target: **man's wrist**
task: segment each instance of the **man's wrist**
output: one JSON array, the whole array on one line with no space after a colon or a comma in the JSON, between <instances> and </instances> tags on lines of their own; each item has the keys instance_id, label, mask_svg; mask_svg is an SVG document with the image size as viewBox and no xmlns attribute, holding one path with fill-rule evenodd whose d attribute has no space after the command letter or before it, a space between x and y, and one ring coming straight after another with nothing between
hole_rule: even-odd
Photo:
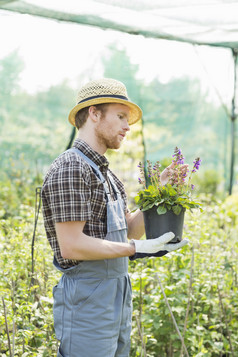
<instances>
[{"instance_id":1,"label":"man's wrist","mask_svg":"<svg viewBox=\"0 0 238 357\"><path fill-rule=\"evenodd\" d=\"M130 256L132 256L136 253L136 249L134 241L133 240L129 242L130 248Z\"/></svg>"}]
</instances>

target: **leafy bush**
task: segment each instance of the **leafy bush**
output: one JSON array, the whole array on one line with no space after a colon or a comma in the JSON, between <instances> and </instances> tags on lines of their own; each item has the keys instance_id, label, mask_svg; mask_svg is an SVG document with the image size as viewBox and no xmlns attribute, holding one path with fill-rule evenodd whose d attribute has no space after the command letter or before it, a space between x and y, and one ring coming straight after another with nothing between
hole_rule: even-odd
<instances>
[{"instance_id":1,"label":"leafy bush","mask_svg":"<svg viewBox=\"0 0 238 357\"><path fill-rule=\"evenodd\" d=\"M27 206L32 207L35 203L35 188L41 185L42 181L42 178L40 174L32 170L24 159L24 155L23 154L18 162L11 160L10 161L7 171L2 170L0 180L0 218L6 219L7 217L21 216L22 207ZM17 164L20 164L20 169Z\"/></svg>"},{"instance_id":2,"label":"leafy bush","mask_svg":"<svg viewBox=\"0 0 238 357\"><path fill-rule=\"evenodd\" d=\"M215 169L208 169L203 172L201 176L198 176L194 178L194 182L196 187L196 191L201 193L205 193L207 194L209 193L215 195L219 190L219 186L222 185L222 179L221 177Z\"/></svg>"},{"instance_id":3,"label":"leafy bush","mask_svg":"<svg viewBox=\"0 0 238 357\"><path fill-rule=\"evenodd\" d=\"M182 250L160 258L151 258L131 265L132 281L134 296L135 316L137 316L143 329L146 343L146 356L181 356L181 343L174 327L156 277L156 272L160 277L170 305L185 342L190 356L236 356L238 352L238 338L236 333L238 326L238 290L237 269L238 249L236 242L237 237L238 203L237 196L230 197L223 202L218 202L207 205L205 212L192 214L187 212L186 215L184 235L190 239L190 245ZM132 356L141 356L141 346L139 342L138 323L133 323Z\"/></svg>"},{"instance_id":4,"label":"leafy bush","mask_svg":"<svg viewBox=\"0 0 238 357\"><path fill-rule=\"evenodd\" d=\"M133 303L134 307L132 337L131 357L143 356L152 357L178 357L186 354L181 354L181 342L174 326L157 278L159 277L190 356L205 357L236 356L238 353L238 269L237 264L238 254L237 239L238 217L238 196L234 195L222 201L211 200L209 196L201 197L205 207L204 212L186 213L184 235L192 241L189 246L160 258L151 258L130 262L130 271L133 290ZM1 181L1 208L5 210L0 225L0 240L1 252L0 267L1 271L0 284L0 356L10 356L9 345L13 355L21 357L56 356L57 345L53 327L52 302L52 289L61 275L52 265L52 253L46 239L41 215L39 220L35 245L35 267L33 276L31 255L32 245L32 235L34 224L34 183L40 184L40 179L29 181L26 171L12 179L17 181L13 185L8 177ZM7 335L6 320L9 331Z\"/></svg>"},{"instance_id":5,"label":"leafy bush","mask_svg":"<svg viewBox=\"0 0 238 357\"><path fill-rule=\"evenodd\" d=\"M37 243L37 247L35 255L35 271L32 277L31 254L31 241L34 213L32 208L28 206L21 207L22 217L9 218L1 221L0 229L1 241L0 239L1 249L1 275L0 284L1 296L4 300L6 311L5 310L6 318L4 316L3 306L1 306L0 318L1 322L0 337L0 356L10 356L5 324L7 320L11 342L12 352L14 356L51 356L56 354L57 344L56 340L52 337L54 333L52 322L52 288L59 274L52 268L51 253L43 235L39 232ZM43 232L43 226L38 229Z\"/></svg>"}]
</instances>

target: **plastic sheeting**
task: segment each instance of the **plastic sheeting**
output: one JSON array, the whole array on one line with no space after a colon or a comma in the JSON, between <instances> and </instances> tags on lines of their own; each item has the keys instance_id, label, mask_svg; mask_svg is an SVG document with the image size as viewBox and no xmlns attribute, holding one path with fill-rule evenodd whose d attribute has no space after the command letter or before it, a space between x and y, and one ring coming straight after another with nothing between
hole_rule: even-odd
<instances>
[{"instance_id":1,"label":"plastic sheeting","mask_svg":"<svg viewBox=\"0 0 238 357\"><path fill-rule=\"evenodd\" d=\"M24 1L16 0L0 0L0 9L2 9L41 16L56 19L61 21L65 21L100 27L106 29L112 29L133 34L138 34L153 38L160 38L185 42L189 43L234 48L238 48L238 2L227 0L183 0L179 1L175 0L132 0L128 1L122 0L89 0L85 1L73 0L62 1L46 0L28 0Z\"/></svg>"}]
</instances>

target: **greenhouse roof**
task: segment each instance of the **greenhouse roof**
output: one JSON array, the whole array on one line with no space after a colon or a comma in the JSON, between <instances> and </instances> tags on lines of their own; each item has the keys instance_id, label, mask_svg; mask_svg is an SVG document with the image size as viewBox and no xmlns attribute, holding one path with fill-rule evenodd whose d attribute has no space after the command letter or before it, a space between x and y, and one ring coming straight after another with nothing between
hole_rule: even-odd
<instances>
[{"instance_id":1,"label":"greenhouse roof","mask_svg":"<svg viewBox=\"0 0 238 357\"><path fill-rule=\"evenodd\" d=\"M206 45L238 49L238 1L224 0L151 0L150 1L144 0L69 0L65 1L61 0L0 0L0 9L15 12L34 15L66 22L72 22L84 25L95 26L104 29L110 29L136 35L142 35L146 37L157 38L185 42L193 44Z\"/></svg>"}]
</instances>

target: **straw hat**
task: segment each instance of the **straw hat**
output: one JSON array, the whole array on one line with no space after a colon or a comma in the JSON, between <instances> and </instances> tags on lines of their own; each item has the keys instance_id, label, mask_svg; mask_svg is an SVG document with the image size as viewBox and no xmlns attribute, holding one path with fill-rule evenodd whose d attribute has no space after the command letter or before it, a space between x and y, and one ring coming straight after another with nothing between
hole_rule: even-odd
<instances>
[{"instance_id":1,"label":"straw hat","mask_svg":"<svg viewBox=\"0 0 238 357\"><path fill-rule=\"evenodd\" d=\"M126 105L130 108L129 123L131 125L138 121L142 116L142 112L141 108L129 100L126 88L123 83L116 80L107 78L102 78L104 79L95 80L88 83L81 88L78 94L77 102L78 104L70 111L68 119L71 124L75 126L75 116L78 111L86 107L95 105L99 104L110 103L118 103Z\"/></svg>"}]
</instances>

